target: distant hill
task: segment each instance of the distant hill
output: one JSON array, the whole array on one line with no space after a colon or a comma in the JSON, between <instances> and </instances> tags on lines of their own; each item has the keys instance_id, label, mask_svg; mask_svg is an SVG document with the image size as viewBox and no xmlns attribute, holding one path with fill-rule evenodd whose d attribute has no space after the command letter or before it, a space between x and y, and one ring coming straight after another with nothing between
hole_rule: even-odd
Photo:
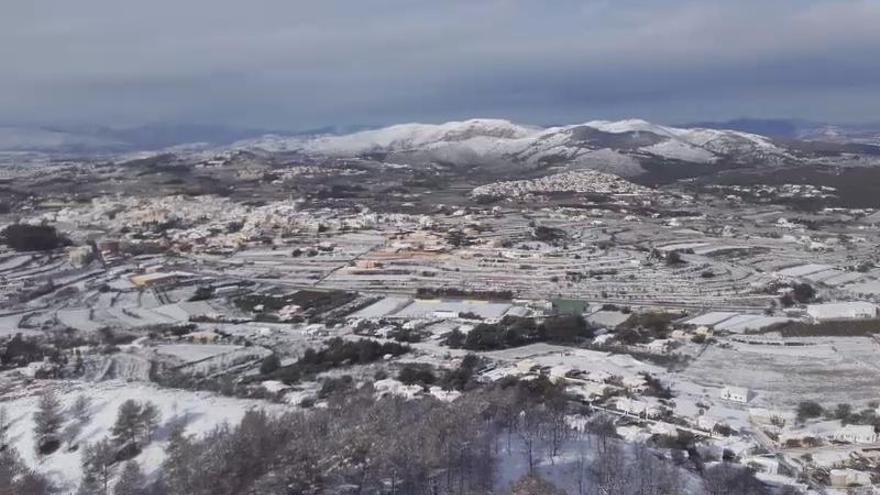
<instances>
[{"instance_id":1,"label":"distant hill","mask_svg":"<svg viewBox=\"0 0 880 495\"><path fill-rule=\"evenodd\" d=\"M734 130L668 127L637 119L617 121L592 121L581 124L545 128L519 124L499 119L472 119L466 121L431 124L409 123L344 135L306 136L267 136L238 143L236 147L340 157L365 157L386 161L416 164L443 164L451 166L476 166L506 170L516 167L539 169L549 167L583 168L604 171L624 176L636 176L645 173L647 165L658 161L705 166L720 163L780 163L794 158L788 149L763 136Z\"/></svg>"},{"instance_id":2,"label":"distant hill","mask_svg":"<svg viewBox=\"0 0 880 495\"><path fill-rule=\"evenodd\" d=\"M729 129L758 134L773 138L818 141L841 144L864 144L880 146L880 123L852 124L834 124L792 119L762 119L742 118L732 120L716 122L700 122L687 124L686 127L702 127L716 129Z\"/></svg>"}]
</instances>

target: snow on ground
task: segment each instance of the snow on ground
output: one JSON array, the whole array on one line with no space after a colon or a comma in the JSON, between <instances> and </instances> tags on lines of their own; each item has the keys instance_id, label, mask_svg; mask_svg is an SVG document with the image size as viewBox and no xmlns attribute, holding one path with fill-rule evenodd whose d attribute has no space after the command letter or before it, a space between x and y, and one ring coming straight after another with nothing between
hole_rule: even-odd
<instances>
[{"instance_id":1,"label":"snow on ground","mask_svg":"<svg viewBox=\"0 0 880 495\"><path fill-rule=\"evenodd\" d=\"M640 148L646 152L668 158L699 163L711 163L717 161L717 156L711 152L707 150L676 139L670 139L651 146Z\"/></svg>"},{"instance_id":2,"label":"snow on ground","mask_svg":"<svg viewBox=\"0 0 880 495\"><path fill-rule=\"evenodd\" d=\"M800 265L783 269L777 272L781 275L791 277L803 277L815 273L835 268L831 265L819 264L803 264L805 265Z\"/></svg>"},{"instance_id":3,"label":"snow on ground","mask_svg":"<svg viewBox=\"0 0 880 495\"><path fill-rule=\"evenodd\" d=\"M814 400L823 404L850 403L854 404L865 403L880 397L880 365L877 361L878 344L871 338L852 337L848 338L819 338L785 339L790 343L798 343L803 345L772 346L731 343L730 347L710 346L676 378L706 387L740 386L748 388L757 393L749 405L755 407L793 408L801 400Z\"/></svg>"},{"instance_id":4,"label":"snow on ground","mask_svg":"<svg viewBox=\"0 0 880 495\"><path fill-rule=\"evenodd\" d=\"M23 336L34 335L42 335L42 332L28 329L20 328L19 324L24 316L24 314L13 314L11 315L0 316L0 338L12 336L19 333L23 334Z\"/></svg>"},{"instance_id":5,"label":"snow on ground","mask_svg":"<svg viewBox=\"0 0 880 495\"><path fill-rule=\"evenodd\" d=\"M390 296L382 299L360 310L349 316L349 318L379 318L398 311L411 302L411 298L403 297L396 297Z\"/></svg>"},{"instance_id":6,"label":"snow on ground","mask_svg":"<svg viewBox=\"0 0 880 495\"><path fill-rule=\"evenodd\" d=\"M589 323L603 327L610 328L614 328L621 324L630 318L630 314L625 313L618 311L612 311L600 310L587 316L586 319Z\"/></svg>"},{"instance_id":7,"label":"snow on ground","mask_svg":"<svg viewBox=\"0 0 880 495\"><path fill-rule=\"evenodd\" d=\"M174 344L170 345L162 345L156 346L157 353L173 356L185 362L195 362L232 352L243 348L242 346L230 345L193 344Z\"/></svg>"},{"instance_id":8,"label":"snow on ground","mask_svg":"<svg viewBox=\"0 0 880 495\"><path fill-rule=\"evenodd\" d=\"M473 313L485 319L494 318L499 318L505 314L512 306L506 303L495 303L480 301L472 301L468 300L458 301L426 300L417 300L392 315L394 318L404 318L413 319L430 317L436 313Z\"/></svg>"},{"instance_id":9,"label":"snow on ground","mask_svg":"<svg viewBox=\"0 0 880 495\"><path fill-rule=\"evenodd\" d=\"M38 394L47 387L56 391L65 408L69 408L80 394L92 398L91 419L78 437L78 442L94 442L107 436L115 420L119 406L128 399L153 402L161 410L162 422L152 441L136 459L148 475L155 474L164 457L164 449L172 421L185 420L187 434L204 434L224 422L237 423L248 409L261 408L271 412L282 412L286 407L259 401L222 397L211 393L166 389L143 383L128 383L116 381L89 383L70 381L37 381L27 385L17 384L13 390L5 393L3 403L12 421L8 435L11 443L19 452L26 463L50 477L64 491L73 491L79 485L82 448L71 452L65 443L59 450L43 459L38 459L35 451L32 416L38 400Z\"/></svg>"}]
</instances>

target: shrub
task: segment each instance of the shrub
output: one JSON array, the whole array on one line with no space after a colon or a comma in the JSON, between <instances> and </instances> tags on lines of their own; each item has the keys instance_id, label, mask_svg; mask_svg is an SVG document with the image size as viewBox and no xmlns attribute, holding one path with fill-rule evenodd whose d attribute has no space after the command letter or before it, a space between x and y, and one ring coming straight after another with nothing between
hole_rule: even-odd
<instances>
[{"instance_id":1,"label":"shrub","mask_svg":"<svg viewBox=\"0 0 880 495\"><path fill-rule=\"evenodd\" d=\"M55 249L64 246L69 245L70 241L64 236L59 234L54 227L47 225L39 225L15 224L7 226L0 234L0 242L5 244L17 251L43 251Z\"/></svg>"}]
</instances>

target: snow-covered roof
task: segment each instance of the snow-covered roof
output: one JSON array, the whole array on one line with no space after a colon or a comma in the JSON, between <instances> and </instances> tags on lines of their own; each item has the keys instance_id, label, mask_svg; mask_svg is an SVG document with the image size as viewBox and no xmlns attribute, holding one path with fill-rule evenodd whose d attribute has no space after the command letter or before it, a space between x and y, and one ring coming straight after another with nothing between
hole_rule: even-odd
<instances>
[{"instance_id":1,"label":"snow-covered roof","mask_svg":"<svg viewBox=\"0 0 880 495\"><path fill-rule=\"evenodd\" d=\"M810 316L819 320L862 318L876 317L878 313L878 305L869 302L857 301L847 302L816 304L808 305L807 312Z\"/></svg>"}]
</instances>

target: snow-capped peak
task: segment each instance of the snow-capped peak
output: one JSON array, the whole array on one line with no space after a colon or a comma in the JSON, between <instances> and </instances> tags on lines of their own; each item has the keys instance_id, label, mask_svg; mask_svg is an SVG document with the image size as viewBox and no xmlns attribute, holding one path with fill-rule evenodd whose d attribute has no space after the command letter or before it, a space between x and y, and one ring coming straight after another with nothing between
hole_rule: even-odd
<instances>
[{"instance_id":1,"label":"snow-capped peak","mask_svg":"<svg viewBox=\"0 0 880 495\"><path fill-rule=\"evenodd\" d=\"M583 124L545 128L519 124L503 119L477 119L436 124L407 123L345 135L289 138L269 137L242 144L246 146L274 150L288 150L324 156L355 157L370 154L391 155L394 159L411 163L428 162L468 165L516 163L537 166L551 164L573 168L590 168L625 175L637 175L643 171L641 163L652 158L709 164L724 158L751 160L777 160L786 158L788 154L764 137L735 131L662 126L640 119L613 121L595 120Z\"/></svg>"}]
</instances>

